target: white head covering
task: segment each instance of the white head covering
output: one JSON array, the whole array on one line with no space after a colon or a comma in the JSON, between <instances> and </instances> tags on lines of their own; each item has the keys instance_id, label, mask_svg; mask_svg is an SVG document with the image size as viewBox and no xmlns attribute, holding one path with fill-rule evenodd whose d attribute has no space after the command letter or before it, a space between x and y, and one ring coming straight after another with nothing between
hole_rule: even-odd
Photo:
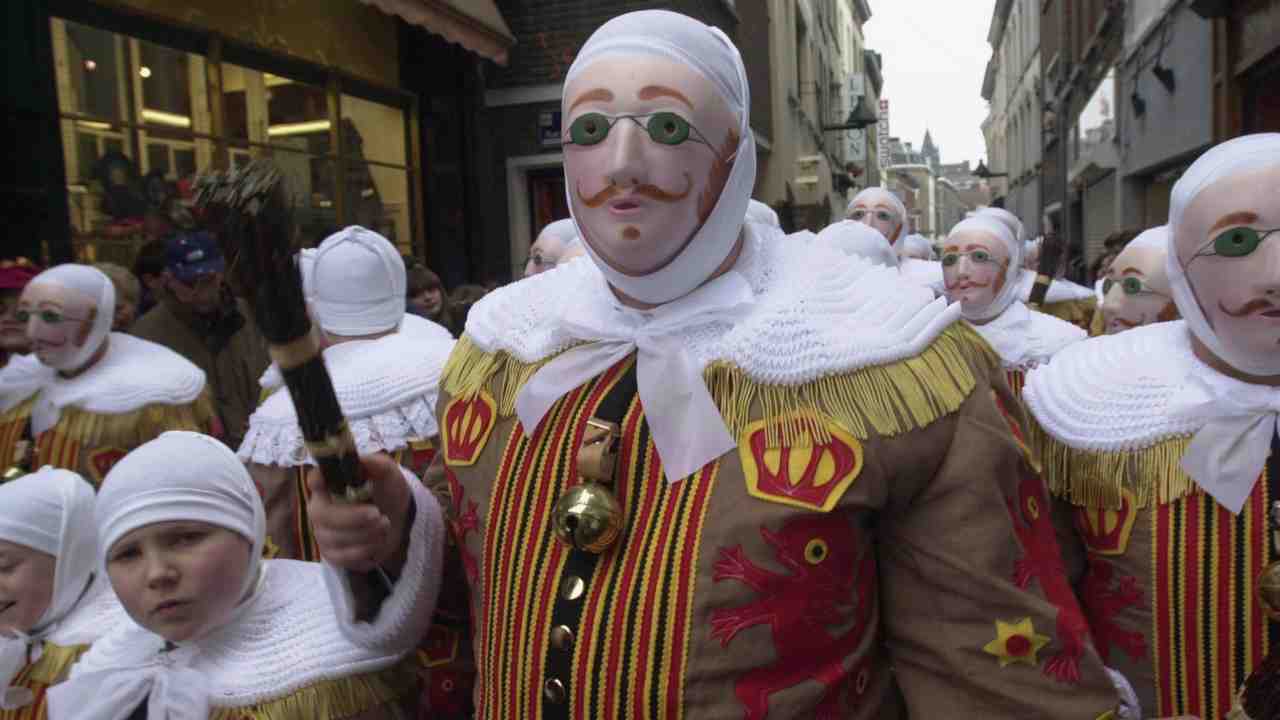
<instances>
[{"instance_id":1,"label":"white head covering","mask_svg":"<svg viewBox=\"0 0 1280 720\"><path fill-rule=\"evenodd\" d=\"M1008 227L1018 242L1022 243L1027 240L1023 223L1015 214L1003 208L995 207L985 207L978 209L975 213L976 216L988 216L996 219Z\"/></svg>"},{"instance_id":2,"label":"white head covering","mask_svg":"<svg viewBox=\"0 0 1280 720\"><path fill-rule=\"evenodd\" d=\"M50 634L87 594L96 556L93 519L95 491L76 473L47 466L0 486L0 539L48 554L56 559L51 600L49 606L28 634L0 635L0 709L12 709L27 703L26 693L11 693L8 684L27 661L30 645Z\"/></svg>"},{"instance_id":3,"label":"white head covering","mask_svg":"<svg viewBox=\"0 0 1280 720\"><path fill-rule=\"evenodd\" d=\"M1021 276L1024 271L1022 264L1024 246L1022 242L1018 241L1009 226L994 217L979 214L961 221L953 227L948 237L948 244L959 232L974 231L981 232L997 240L1005 245L1009 253L1009 262L1003 286L990 305L978 311L961 311L968 320L983 321L997 317L1019 298Z\"/></svg>"},{"instance_id":4,"label":"white head covering","mask_svg":"<svg viewBox=\"0 0 1280 720\"><path fill-rule=\"evenodd\" d=\"M753 134L749 124L749 89L744 64L736 47L721 30L670 11L648 10L624 14L605 23L586 40L566 75L565 88L594 61L609 57L657 56L689 66L710 82L739 120L739 141L729 178L709 217L675 258L663 268L643 276L631 276L614 270L585 242L586 249L610 284L638 301L653 304L666 303L686 295L705 282L730 254L739 239L756 173L756 155ZM572 210L572 183L566 183L566 193Z\"/></svg>"},{"instance_id":5,"label":"white head covering","mask_svg":"<svg viewBox=\"0 0 1280 720\"><path fill-rule=\"evenodd\" d=\"M1226 347L1216 335L1204 314L1189 282L1176 250L1178 234L1184 231L1184 215L1199 194L1214 183L1235 174L1280 164L1280 132L1242 136L1222 143L1201 155L1175 184L1171 193L1169 222L1170 248L1165 261L1175 304L1194 335L1217 356L1242 372L1263 376L1280 374L1280 351L1267 361L1250 360Z\"/></svg>"},{"instance_id":6,"label":"white head covering","mask_svg":"<svg viewBox=\"0 0 1280 720\"><path fill-rule=\"evenodd\" d=\"M544 226L539 235L539 239L546 237L553 238L559 242L563 247L567 247L577 238L578 234L577 228L575 222L570 218L556 220Z\"/></svg>"},{"instance_id":7,"label":"white head covering","mask_svg":"<svg viewBox=\"0 0 1280 720\"><path fill-rule=\"evenodd\" d=\"M1169 249L1169 239L1170 241L1169 228L1167 225L1161 225L1143 231L1127 244L1124 249L1152 248L1167 252Z\"/></svg>"},{"instance_id":8,"label":"white head covering","mask_svg":"<svg viewBox=\"0 0 1280 720\"><path fill-rule=\"evenodd\" d=\"M750 199L748 205L746 216L747 221L764 224L776 228L781 228L780 221L776 212L768 205L760 201L754 199Z\"/></svg>"},{"instance_id":9,"label":"white head covering","mask_svg":"<svg viewBox=\"0 0 1280 720\"><path fill-rule=\"evenodd\" d=\"M910 234L903 239L900 243L904 256L911 256L910 253L915 252L923 252L924 257L916 259L929 260L936 259L932 243L922 235L916 234Z\"/></svg>"},{"instance_id":10,"label":"white head covering","mask_svg":"<svg viewBox=\"0 0 1280 720\"><path fill-rule=\"evenodd\" d=\"M115 311L115 293L114 286L109 277L95 267L78 264L63 264L42 272L30 281L28 287L41 283L60 286L80 293L90 300L97 310L87 340L58 370L73 370L82 367L95 353L110 333Z\"/></svg>"},{"instance_id":11,"label":"white head covering","mask_svg":"<svg viewBox=\"0 0 1280 720\"><path fill-rule=\"evenodd\" d=\"M1261 474L1270 451L1272 438L1280 431L1280 389L1242 382L1218 372L1191 373L1184 386L1170 402L1170 413L1203 422L1180 461L1183 468L1200 486L1226 508L1238 514ZM1200 193L1218 181L1239 173L1280 165L1280 134L1268 133L1238 137L1215 146L1197 159L1175 184L1171 194L1166 263L1173 299L1191 333L1217 356L1241 372L1263 376L1280 374L1280 352L1261 360L1240 355L1221 342L1205 316L1177 252L1179 234L1189 231L1184 224L1185 214Z\"/></svg>"},{"instance_id":12,"label":"white head covering","mask_svg":"<svg viewBox=\"0 0 1280 720\"><path fill-rule=\"evenodd\" d=\"M239 592L243 598L257 579L265 536L265 513L261 498L247 470L230 449L214 438L188 431L169 431L140 446L114 465L107 475L98 494L95 516L98 536L98 564L105 570L107 556L113 544L129 532L150 524L172 521L196 521L216 525L241 535L252 543L249 567Z\"/></svg>"},{"instance_id":13,"label":"white head covering","mask_svg":"<svg viewBox=\"0 0 1280 720\"><path fill-rule=\"evenodd\" d=\"M906 207L900 198L894 193L885 188L878 186L872 186L864 189L857 194L846 207L846 217L853 207L861 202L875 203L877 201L887 201L897 216L899 227L899 240L903 237L902 233L906 226L905 224L907 215Z\"/></svg>"},{"instance_id":14,"label":"white head covering","mask_svg":"<svg viewBox=\"0 0 1280 720\"><path fill-rule=\"evenodd\" d=\"M316 318L323 330L336 335L359 336L389 331L398 327L405 312L406 271L401 256L386 238L375 232L359 226L349 226L326 238L316 250L312 262L310 283L304 282L304 288L310 287ZM305 255L299 259L305 268Z\"/></svg>"},{"instance_id":15,"label":"white head covering","mask_svg":"<svg viewBox=\"0 0 1280 720\"><path fill-rule=\"evenodd\" d=\"M847 255L860 256L877 264L897 268L899 263L899 258L885 237L877 230L863 223L850 220L843 220L827 226L816 235L816 241L826 243L841 250Z\"/></svg>"}]
</instances>

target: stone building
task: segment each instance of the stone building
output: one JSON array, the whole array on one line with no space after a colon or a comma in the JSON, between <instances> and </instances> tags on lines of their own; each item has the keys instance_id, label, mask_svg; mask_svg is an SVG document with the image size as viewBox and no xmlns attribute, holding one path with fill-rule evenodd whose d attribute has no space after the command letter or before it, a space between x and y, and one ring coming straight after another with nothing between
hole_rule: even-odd
<instances>
[{"instance_id":1,"label":"stone building","mask_svg":"<svg viewBox=\"0 0 1280 720\"><path fill-rule=\"evenodd\" d=\"M1041 80L1040 25L1039 0L997 0L988 34L992 52L983 81L982 95L990 104L989 114L982 127L987 146L987 163L989 171L1006 176L991 178L993 191L1007 209L1019 216L1030 236L1039 235L1041 210L1040 187L1042 114L1039 90Z\"/></svg>"}]
</instances>

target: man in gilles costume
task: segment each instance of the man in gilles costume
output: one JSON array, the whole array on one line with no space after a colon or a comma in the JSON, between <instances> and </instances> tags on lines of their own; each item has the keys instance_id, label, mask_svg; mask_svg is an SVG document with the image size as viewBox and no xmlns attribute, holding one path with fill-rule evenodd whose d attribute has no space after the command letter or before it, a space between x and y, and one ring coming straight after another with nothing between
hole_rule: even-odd
<instances>
[{"instance_id":1,"label":"man in gilles costume","mask_svg":"<svg viewBox=\"0 0 1280 720\"><path fill-rule=\"evenodd\" d=\"M1021 262L1023 245L1005 225L986 215L976 215L960 222L953 228L944 245L942 261L946 292L949 300L960 305L962 315L998 354L1014 394L1020 394L1026 371L1047 362L1065 346L1086 339L1086 332L1066 321L1030 309L1020 298L1021 279L1028 273Z\"/></svg>"},{"instance_id":2,"label":"man in gilles costume","mask_svg":"<svg viewBox=\"0 0 1280 720\"><path fill-rule=\"evenodd\" d=\"M110 330L114 313L114 288L107 275L86 265L66 264L49 269L32 279L23 292L17 308L32 344L32 355L16 357L0 374L0 467L19 465L31 469L47 465L72 470L98 485L112 465L134 448L170 429L184 429L216 434L220 431L206 386L204 373L180 355L160 345Z\"/></svg>"},{"instance_id":3,"label":"man in gilles costume","mask_svg":"<svg viewBox=\"0 0 1280 720\"><path fill-rule=\"evenodd\" d=\"M895 271L818 243L778 243L769 228L743 220L756 169L746 76L738 51L720 31L678 14L647 10L614 18L590 37L568 73L564 91L566 175L570 206L591 256L494 292L476 305L446 370L438 409L443 447L427 479L443 489L471 600L478 718L744 717L749 718L1110 718L1118 710L1119 693L1088 639L1088 630L1063 571L1044 486L1015 438L1023 429L994 358L981 340L926 288L903 284ZM363 512L315 492L310 503L323 555L333 567L367 569L405 548L384 531L360 534ZM435 578L404 572L390 600L397 608L407 593L430 597ZM378 509L398 518L417 506L403 493Z\"/></svg>"},{"instance_id":4,"label":"man in gilles costume","mask_svg":"<svg viewBox=\"0 0 1280 720\"><path fill-rule=\"evenodd\" d=\"M1280 230L1280 133L1236 138L1205 152L1172 188L1166 268L1173 299L1183 320L1157 323L1091 339L1063 350L1050 364L1029 373L1024 399L1035 420L1035 440L1051 490L1069 506L1086 563L1068 563L1082 573L1079 593L1099 654L1133 684L1146 716L1190 715L1218 720L1230 711L1243 681L1265 656L1280 651L1280 533L1274 533L1280 502Z\"/></svg>"}]
</instances>

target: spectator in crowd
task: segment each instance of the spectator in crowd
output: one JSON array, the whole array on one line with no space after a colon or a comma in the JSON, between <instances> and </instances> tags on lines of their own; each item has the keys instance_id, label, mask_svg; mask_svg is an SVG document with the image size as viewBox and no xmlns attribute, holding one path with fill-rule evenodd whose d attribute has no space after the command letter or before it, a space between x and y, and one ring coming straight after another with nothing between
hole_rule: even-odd
<instances>
[{"instance_id":1,"label":"spectator in crowd","mask_svg":"<svg viewBox=\"0 0 1280 720\"><path fill-rule=\"evenodd\" d=\"M454 321L455 325L450 328L456 336L460 336L465 328L466 322L471 306L487 294L488 290L483 285L465 284L457 287L449 294L449 302L451 309L451 315Z\"/></svg>"},{"instance_id":2,"label":"spectator in crowd","mask_svg":"<svg viewBox=\"0 0 1280 720\"><path fill-rule=\"evenodd\" d=\"M141 246L136 255L133 267L133 274L140 280L142 287L136 312L139 317L145 314L156 305L160 291L163 287L166 258L166 244L164 239L153 239Z\"/></svg>"},{"instance_id":3,"label":"spectator in crowd","mask_svg":"<svg viewBox=\"0 0 1280 720\"><path fill-rule=\"evenodd\" d=\"M0 367L4 367L12 355L29 353L30 345L26 332L26 324L18 320L16 315L19 299L23 290L32 279L44 269L25 258L19 258L0 261Z\"/></svg>"},{"instance_id":4,"label":"spectator in crowd","mask_svg":"<svg viewBox=\"0 0 1280 720\"><path fill-rule=\"evenodd\" d=\"M449 329L456 338L460 332L460 328L455 330L451 310L443 285L438 276L434 272L422 265L417 264L408 268L406 275L406 311L433 321Z\"/></svg>"},{"instance_id":5,"label":"spectator in crowd","mask_svg":"<svg viewBox=\"0 0 1280 720\"><path fill-rule=\"evenodd\" d=\"M135 335L164 345L179 353L204 370L212 389L215 406L225 430L224 440L231 448L238 448L243 438L249 416L257 406L260 392L258 380L269 364L266 348L242 301L234 298L224 281L225 259L212 235L202 231L176 233L166 241L166 261L158 305L137 321L132 330Z\"/></svg>"},{"instance_id":6,"label":"spectator in crowd","mask_svg":"<svg viewBox=\"0 0 1280 720\"><path fill-rule=\"evenodd\" d=\"M127 269L117 264L108 262L100 262L93 265L109 277L116 291L116 302L112 330L116 332L128 332L136 320L141 291L141 285L138 279Z\"/></svg>"}]
</instances>

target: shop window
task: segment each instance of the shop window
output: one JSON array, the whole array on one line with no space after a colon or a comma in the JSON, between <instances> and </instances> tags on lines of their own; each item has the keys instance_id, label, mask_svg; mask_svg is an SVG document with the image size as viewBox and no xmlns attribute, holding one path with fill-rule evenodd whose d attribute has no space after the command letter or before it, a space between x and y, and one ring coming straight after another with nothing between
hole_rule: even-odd
<instances>
[{"instance_id":1,"label":"shop window","mask_svg":"<svg viewBox=\"0 0 1280 720\"><path fill-rule=\"evenodd\" d=\"M191 179L215 167L241 167L254 158L271 158L288 175L300 225L309 245L345 224L359 223L378 230L407 252L412 252L415 222L412 190L414 159L409 158L407 99L391 91L385 103L339 92L342 80L327 87L290 78L287 74L228 61L212 69L204 56L56 17L51 25L74 244L80 259L123 255L112 243L139 243L190 220ZM210 102L209 76L220 75L222 91L221 103ZM363 90L374 96L386 91Z\"/></svg>"}]
</instances>

